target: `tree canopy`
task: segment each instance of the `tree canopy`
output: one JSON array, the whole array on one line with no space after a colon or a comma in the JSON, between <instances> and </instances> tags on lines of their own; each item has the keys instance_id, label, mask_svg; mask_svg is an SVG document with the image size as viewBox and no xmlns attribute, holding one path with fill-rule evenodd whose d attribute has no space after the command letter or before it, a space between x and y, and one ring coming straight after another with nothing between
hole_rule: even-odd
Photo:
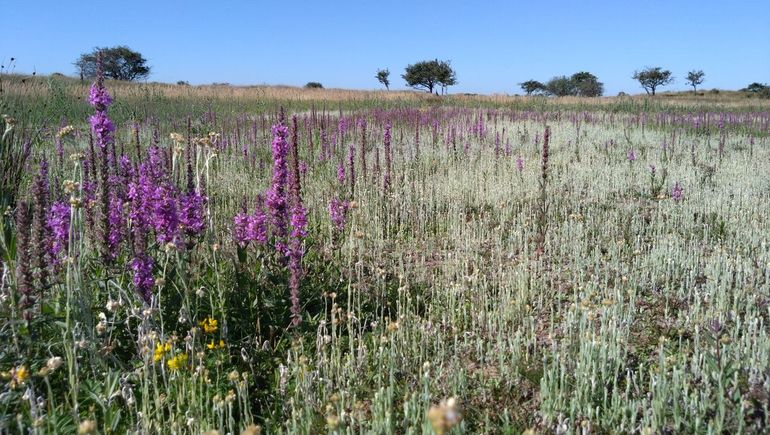
<instances>
[{"instance_id":1,"label":"tree canopy","mask_svg":"<svg viewBox=\"0 0 770 435\"><path fill-rule=\"evenodd\" d=\"M705 74L702 70L693 70L688 72L686 79L686 81L689 85L693 87L694 92L697 92L697 86L703 83Z\"/></svg>"},{"instance_id":2,"label":"tree canopy","mask_svg":"<svg viewBox=\"0 0 770 435\"><path fill-rule=\"evenodd\" d=\"M528 95L546 93L546 86L542 83L536 80L529 80L519 84L523 91Z\"/></svg>"},{"instance_id":3,"label":"tree canopy","mask_svg":"<svg viewBox=\"0 0 770 435\"><path fill-rule=\"evenodd\" d=\"M451 68L450 61L440 61L436 59L431 61L423 61L408 65L405 69L405 73L401 77L406 81L407 85L416 89L423 89L430 93L432 93L436 87L441 87L444 94L447 87L457 84L456 72Z\"/></svg>"},{"instance_id":4,"label":"tree canopy","mask_svg":"<svg viewBox=\"0 0 770 435\"><path fill-rule=\"evenodd\" d=\"M654 96L658 87L667 85L673 82L674 78L669 70L664 70L660 67L648 67L641 71L636 71L632 77L633 79L638 81L648 94L650 94Z\"/></svg>"},{"instance_id":5,"label":"tree canopy","mask_svg":"<svg viewBox=\"0 0 770 435\"><path fill-rule=\"evenodd\" d=\"M596 76L588 72L583 71L573 74L570 79L573 87L573 95L588 97L597 97L602 95L604 90L603 87L603 83L599 82Z\"/></svg>"},{"instance_id":6,"label":"tree canopy","mask_svg":"<svg viewBox=\"0 0 770 435\"><path fill-rule=\"evenodd\" d=\"M389 90L389 83L390 85L389 77L390 73L389 69L385 68L386 69L378 69L375 78Z\"/></svg>"},{"instance_id":7,"label":"tree canopy","mask_svg":"<svg viewBox=\"0 0 770 435\"><path fill-rule=\"evenodd\" d=\"M536 86L541 85L542 89L546 94L556 96L570 96L597 97L602 95L604 90L603 85L596 76L588 72L583 71L574 74L569 77L563 75L554 77L544 84L534 81L525 82L535 90L541 89Z\"/></svg>"},{"instance_id":8,"label":"tree canopy","mask_svg":"<svg viewBox=\"0 0 770 435\"><path fill-rule=\"evenodd\" d=\"M126 46L117 46L108 48L94 48L91 52L82 54L74 63L82 79L95 77L97 73L97 57L101 52L102 60L102 66L104 77L117 80L133 81L147 78L150 74L151 69L146 63L146 59L138 52L132 50Z\"/></svg>"}]
</instances>

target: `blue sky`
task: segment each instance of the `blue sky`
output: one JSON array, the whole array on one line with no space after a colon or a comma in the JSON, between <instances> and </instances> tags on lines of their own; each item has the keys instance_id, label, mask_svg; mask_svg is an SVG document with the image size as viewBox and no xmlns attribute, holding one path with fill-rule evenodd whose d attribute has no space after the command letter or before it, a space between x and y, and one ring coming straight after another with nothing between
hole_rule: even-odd
<instances>
[{"instance_id":1,"label":"blue sky","mask_svg":"<svg viewBox=\"0 0 770 435\"><path fill-rule=\"evenodd\" d=\"M442 1L438 2L382 1L162 1L63 1L3 0L3 37L0 46L0 61L7 65L11 57L16 57L15 72L61 73L75 75L72 63L80 54L96 46L127 45L143 54L152 68L151 81L205 83L304 85L308 81L319 81L326 87L377 89L376 69L389 67L393 89L406 88L400 76L408 63L434 58L451 60L460 82L451 92L498 93L521 93L518 83L530 79L545 81L554 76L589 70L605 83L605 95L644 92L631 77L633 71L650 65L672 70L676 83L664 89L686 89L685 76L689 69L703 69L707 75L703 88L739 89L752 82L770 82L770 0L761 1L547 1Z\"/></svg>"}]
</instances>

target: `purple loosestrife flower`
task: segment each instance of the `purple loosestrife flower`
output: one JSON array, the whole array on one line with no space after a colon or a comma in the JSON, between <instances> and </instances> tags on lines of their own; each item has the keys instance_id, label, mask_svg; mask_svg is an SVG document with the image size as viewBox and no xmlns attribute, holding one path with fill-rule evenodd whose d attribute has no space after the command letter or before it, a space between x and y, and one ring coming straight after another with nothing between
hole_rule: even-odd
<instances>
[{"instance_id":1,"label":"purple loosestrife flower","mask_svg":"<svg viewBox=\"0 0 770 435\"><path fill-rule=\"evenodd\" d=\"M291 220L291 224L292 228L291 237L297 239L304 239L307 235L307 223L306 210L298 200L297 202L292 208Z\"/></svg>"},{"instance_id":2,"label":"purple loosestrife flower","mask_svg":"<svg viewBox=\"0 0 770 435\"><path fill-rule=\"evenodd\" d=\"M264 205L265 201L263 196L261 194L256 197L256 203L254 215L249 217L249 221L247 225L246 234L248 240L256 242L263 245L267 243L268 237L268 228L267 230L268 217L264 210Z\"/></svg>"},{"instance_id":3,"label":"purple loosestrife flower","mask_svg":"<svg viewBox=\"0 0 770 435\"><path fill-rule=\"evenodd\" d=\"M108 116L106 112L97 112L89 118L89 120L97 145L103 149L113 142L112 134L115 130L115 128Z\"/></svg>"},{"instance_id":4,"label":"purple loosestrife flower","mask_svg":"<svg viewBox=\"0 0 770 435\"><path fill-rule=\"evenodd\" d=\"M518 156L516 160L516 168L520 174L521 173L522 173L524 169L524 159L520 156Z\"/></svg>"},{"instance_id":5,"label":"purple loosestrife flower","mask_svg":"<svg viewBox=\"0 0 770 435\"><path fill-rule=\"evenodd\" d=\"M288 129L282 122L272 127L273 139L272 147L273 157L273 169L272 184L267 193L266 204L270 218L270 222L272 231L272 235L275 239L275 249L285 255L287 252L285 238L287 234L288 218L287 189L287 179L288 179L286 158L288 150L288 145L286 140Z\"/></svg>"},{"instance_id":6,"label":"purple loosestrife flower","mask_svg":"<svg viewBox=\"0 0 770 435\"><path fill-rule=\"evenodd\" d=\"M123 202L114 192L111 196L109 206L109 214L108 219L109 225L108 245L113 259L116 258L123 236L122 228L124 228L123 209Z\"/></svg>"},{"instance_id":7,"label":"purple loosestrife flower","mask_svg":"<svg viewBox=\"0 0 770 435\"><path fill-rule=\"evenodd\" d=\"M630 163L633 163L637 158L636 153L634 149L630 149L627 154L627 158Z\"/></svg>"},{"instance_id":8,"label":"purple loosestrife flower","mask_svg":"<svg viewBox=\"0 0 770 435\"><path fill-rule=\"evenodd\" d=\"M234 240L240 247L244 247L248 244L249 240L247 233L247 228L250 222L249 216L244 212L240 212L234 216L233 221L233 236Z\"/></svg>"},{"instance_id":9,"label":"purple loosestrife flower","mask_svg":"<svg viewBox=\"0 0 770 435\"><path fill-rule=\"evenodd\" d=\"M672 189L671 196L672 199L677 202L683 200L684 196L683 189L679 182L676 182Z\"/></svg>"},{"instance_id":10,"label":"purple loosestrife flower","mask_svg":"<svg viewBox=\"0 0 770 435\"><path fill-rule=\"evenodd\" d=\"M652 176L654 177L656 174L656 165L652 164L650 164L650 171Z\"/></svg>"},{"instance_id":11,"label":"purple loosestrife flower","mask_svg":"<svg viewBox=\"0 0 770 435\"><path fill-rule=\"evenodd\" d=\"M341 162L338 166L337 171L337 179L339 183L344 185L346 177L344 165Z\"/></svg>"},{"instance_id":12,"label":"purple loosestrife flower","mask_svg":"<svg viewBox=\"0 0 770 435\"><path fill-rule=\"evenodd\" d=\"M155 207L153 219L153 224L156 234L157 241L162 244L173 243L177 242L176 238L179 222L176 199L171 188L158 187L156 190Z\"/></svg>"},{"instance_id":13,"label":"purple loosestrife flower","mask_svg":"<svg viewBox=\"0 0 770 435\"><path fill-rule=\"evenodd\" d=\"M70 219L70 205L62 201L57 201L52 204L48 214L47 222L52 234L50 249L50 254L54 265L58 265L61 260L61 254L67 250L69 233Z\"/></svg>"},{"instance_id":14,"label":"purple loosestrife flower","mask_svg":"<svg viewBox=\"0 0 770 435\"><path fill-rule=\"evenodd\" d=\"M151 216L153 208L152 204L153 198L155 192L154 183L150 176L147 164L144 163L139 166L138 173L138 177L133 181L129 183L127 196L130 202L129 217L134 232L145 232L151 226Z\"/></svg>"},{"instance_id":15,"label":"purple loosestrife flower","mask_svg":"<svg viewBox=\"0 0 770 435\"><path fill-rule=\"evenodd\" d=\"M204 207L208 198L193 190L182 195L179 199L179 223L186 236L192 238L198 236L204 230L206 225L204 217Z\"/></svg>"},{"instance_id":16,"label":"purple loosestrife flower","mask_svg":"<svg viewBox=\"0 0 770 435\"><path fill-rule=\"evenodd\" d=\"M96 142L99 147L104 148L112 143L112 134L115 128L107 114L108 108L112 101L111 97L104 86L101 55L97 61L98 64L96 81L91 85L88 100L90 105L95 108L95 112L89 119L89 120Z\"/></svg>"},{"instance_id":17,"label":"purple loosestrife flower","mask_svg":"<svg viewBox=\"0 0 770 435\"><path fill-rule=\"evenodd\" d=\"M349 204L347 201L343 201L337 198L333 198L330 202L328 208L329 213L332 224L337 231L341 232L345 229L346 218L348 210Z\"/></svg>"},{"instance_id":18,"label":"purple loosestrife flower","mask_svg":"<svg viewBox=\"0 0 770 435\"><path fill-rule=\"evenodd\" d=\"M104 111L112 104L112 99L103 84L103 74L100 64L97 74L96 82L91 85L88 100L90 105L98 111Z\"/></svg>"},{"instance_id":19,"label":"purple loosestrife flower","mask_svg":"<svg viewBox=\"0 0 770 435\"><path fill-rule=\"evenodd\" d=\"M153 258L148 255L143 253L138 253L133 259L131 263L131 268L134 272L133 277L133 283L138 293L144 298L145 302L149 302L152 295L152 288L155 282L152 272L154 264Z\"/></svg>"}]
</instances>

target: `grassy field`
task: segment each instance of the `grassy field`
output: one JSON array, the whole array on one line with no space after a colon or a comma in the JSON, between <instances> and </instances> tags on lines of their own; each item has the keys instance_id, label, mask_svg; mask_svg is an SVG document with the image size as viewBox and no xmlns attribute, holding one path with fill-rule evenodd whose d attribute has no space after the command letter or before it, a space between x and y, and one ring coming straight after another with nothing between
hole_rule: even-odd
<instances>
[{"instance_id":1,"label":"grassy field","mask_svg":"<svg viewBox=\"0 0 770 435\"><path fill-rule=\"evenodd\" d=\"M731 92L633 97L551 99L507 96L432 96L410 92L366 92L284 88L105 83L112 105L86 85L67 78L3 76L0 109L6 116L2 147L2 282L0 304L0 433L84 433L766 433L770 424L770 252L768 248L770 192L770 102ZM116 125L113 133L105 125L105 115Z\"/></svg>"}]
</instances>

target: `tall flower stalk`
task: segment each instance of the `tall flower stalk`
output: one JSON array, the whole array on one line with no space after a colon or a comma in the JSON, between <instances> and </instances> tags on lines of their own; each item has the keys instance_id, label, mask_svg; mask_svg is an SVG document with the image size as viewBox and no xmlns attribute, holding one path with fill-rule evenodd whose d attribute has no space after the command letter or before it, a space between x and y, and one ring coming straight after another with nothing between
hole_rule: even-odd
<instances>
[{"instance_id":1,"label":"tall flower stalk","mask_svg":"<svg viewBox=\"0 0 770 435\"><path fill-rule=\"evenodd\" d=\"M384 137L384 166L383 191L387 193L389 191L391 183L391 167L392 163L391 140L391 123L388 121L385 126Z\"/></svg>"},{"instance_id":2,"label":"tall flower stalk","mask_svg":"<svg viewBox=\"0 0 770 435\"><path fill-rule=\"evenodd\" d=\"M288 249L286 243L288 220L287 183L288 179L287 162L288 144L286 139L288 131L284 121L283 109L282 108L279 123L272 127L273 140L272 144L273 166L272 184L267 193L266 198L266 204L270 218L271 229L275 248L279 253L288 254Z\"/></svg>"},{"instance_id":3,"label":"tall flower stalk","mask_svg":"<svg viewBox=\"0 0 770 435\"><path fill-rule=\"evenodd\" d=\"M542 255L544 251L544 247L546 235L547 225L548 198L547 195L548 173L548 166L550 150L549 151L550 133L550 127L546 125L544 133L542 149L540 191L538 216L537 252L538 255Z\"/></svg>"},{"instance_id":4,"label":"tall flower stalk","mask_svg":"<svg viewBox=\"0 0 770 435\"><path fill-rule=\"evenodd\" d=\"M293 175L291 182L291 230L288 249L290 278L289 279L289 287L291 306L291 326L298 326L301 321L301 313L299 295L299 290L302 273L302 259L304 255L304 240L307 235L307 224L306 211L302 203L301 188L299 176L299 167L298 144L296 135L297 123L297 118L295 114L292 118L295 133L291 145L291 153L292 159L291 164Z\"/></svg>"}]
</instances>

